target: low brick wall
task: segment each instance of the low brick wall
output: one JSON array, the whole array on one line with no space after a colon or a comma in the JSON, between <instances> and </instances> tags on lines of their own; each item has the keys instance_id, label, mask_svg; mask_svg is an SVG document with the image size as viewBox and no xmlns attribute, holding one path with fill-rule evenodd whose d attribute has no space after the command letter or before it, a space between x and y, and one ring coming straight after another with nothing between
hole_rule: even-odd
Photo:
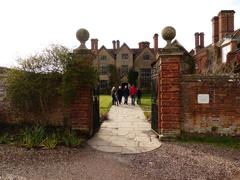
<instances>
[{"instance_id":1,"label":"low brick wall","mask_svg":"<svg viewBox=\"0 0 240 180\"><path fill-rule=\"evenodd\" d=\"M240 78L234 78L219 76L212 76L190 75L183 75L181 79L181 130L185 132L192 133L209 133L214 134L225 135L240 136Z\"/></svg>"}]
</instances>

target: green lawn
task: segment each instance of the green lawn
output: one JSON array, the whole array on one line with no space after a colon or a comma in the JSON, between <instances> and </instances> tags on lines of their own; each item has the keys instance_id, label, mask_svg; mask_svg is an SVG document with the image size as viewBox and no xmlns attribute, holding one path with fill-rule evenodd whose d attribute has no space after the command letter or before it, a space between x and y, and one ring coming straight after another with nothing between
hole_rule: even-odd
<instances>
[{"instance_id":1,"label":"green lawn","mask_svg":"<svg viewBox=\"0 0 240 180\"><path fill-rule=\"evenodd\" d=\"M151 95L149 94L143 94L141 100L141 105L140 105L142 109L143 110L145 115L147 119L149 119L151 114Z\"/></svg>"},{"instance_id":2,"label":"green lawn","mask_svg":"<svg viewBox=\"0 0 240 180\"><path fill-rule=\"evenodd\" d=\"M100 115L102 115L106 114L109 110L112 104L112 97L109 95L100 95Z\"/></svg>"}]
</instances>

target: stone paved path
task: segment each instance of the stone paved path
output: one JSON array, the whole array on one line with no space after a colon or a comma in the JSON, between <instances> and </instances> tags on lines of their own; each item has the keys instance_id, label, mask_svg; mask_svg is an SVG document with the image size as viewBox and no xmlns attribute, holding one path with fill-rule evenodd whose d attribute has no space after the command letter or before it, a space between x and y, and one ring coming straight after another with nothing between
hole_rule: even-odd
<instances>
[{"instance_id":1,"label":"stone paved path","mask_svg":"<svg viewBox=\"0 0 240 180\"><path fill-rule=\"evenodd\" d=\"M105 121L101 126L101 128L97 134L92 138L88 142L89 145L95 149L102 151L109 152L125 154L135 153L139 153L153 150L161 146L161 144L159 140L156 135L152 132L150 123L146 119L143 112L139 106L123 105L118 106L112 106L109 112L109 120Z\"/></svg>"}]
</instances>

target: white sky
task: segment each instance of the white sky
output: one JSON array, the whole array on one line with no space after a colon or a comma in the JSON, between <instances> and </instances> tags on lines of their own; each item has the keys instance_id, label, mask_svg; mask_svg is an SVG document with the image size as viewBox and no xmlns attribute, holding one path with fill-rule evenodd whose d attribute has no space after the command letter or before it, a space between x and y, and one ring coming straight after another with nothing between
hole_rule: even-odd
<instances>
[{"instance_id":1,"label":"white sky","mask_svg":"<svg viewBox=\"0 0 240 180\"><path fill-rule=\"evenodd\" d=\"M176 39L188 50L194 49L194 32L205 32L205 45L211 44L212 27L211 20L213 16L217 15L220 10L235 10L235 29L240 28L240 0L83 0L0 0L0 66L13 66L19 57L25 57L38 52L52 44L60 44L72 49L78 47L79 44L75 37L76 31L80 28L86 28L90 33L90 38L99 38L99 47L104 45L108 48L112 48L112 40L119 39L121 44L125 42L132 48L138 47L138 42L143 41L149 41L152 48L153 46L153 37L154 33L161 34L161 30L168 25L173 26L177 32ZM163 47L165 43L159 35L159 47ZM86 44L90 49L90 41Z\"/></svg>"}]
</instances>

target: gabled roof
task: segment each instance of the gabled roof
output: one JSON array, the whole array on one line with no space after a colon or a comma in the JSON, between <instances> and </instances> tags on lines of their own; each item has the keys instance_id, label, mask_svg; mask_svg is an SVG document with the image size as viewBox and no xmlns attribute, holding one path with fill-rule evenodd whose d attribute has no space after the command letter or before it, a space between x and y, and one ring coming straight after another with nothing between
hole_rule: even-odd
<instances>
[{"instance_id":1,"label":"gabled roof","mask_svg":"<svg viewBox=\"0 0 240 180\"><path fill-rule=\"evenodd\" d=\"M143 54L145 50L147 50L154 55L154 54L151 49L152 48L146 47L143 49L139 49L140 51L136 54L135 55L135 59L136 59L141 55Z\"/></svg>"},{"instance_id":2,"label":"gabled roof","mask_svg":"<svg viewBox=\"0 0 240 180\"><path fill-rule=\"evenodd\" d=\"M232 33L231 37L232 35L232 38L240 38L240 28L236 30ZM237 35L238 35L238 36L237 37Z\"/></svg>"},{"instance_id":3,"label":"gabled roof","mask_svg":"<svg viewBox=\"0 0 240 180\"><path fill-rule=\"evenodd\" d=\"M114 60L115 58L115 57L104 45L102 46L101 47L98 52L99 55L100 51L105 50Z\"/></svg>"},{"instance_id":4,"label":"gabled roof","mask_svg":"<svg viewBox=\"0 0 240 180\"><path fill-rule=\"evenodd\" d=\"M123 43L121 47L117 50L117 54L120 50L121 52L121 50L123 47L127 47L128 50L132 53L134 53L132 51L126 43Z\"/></svg>"}]
</instances>

